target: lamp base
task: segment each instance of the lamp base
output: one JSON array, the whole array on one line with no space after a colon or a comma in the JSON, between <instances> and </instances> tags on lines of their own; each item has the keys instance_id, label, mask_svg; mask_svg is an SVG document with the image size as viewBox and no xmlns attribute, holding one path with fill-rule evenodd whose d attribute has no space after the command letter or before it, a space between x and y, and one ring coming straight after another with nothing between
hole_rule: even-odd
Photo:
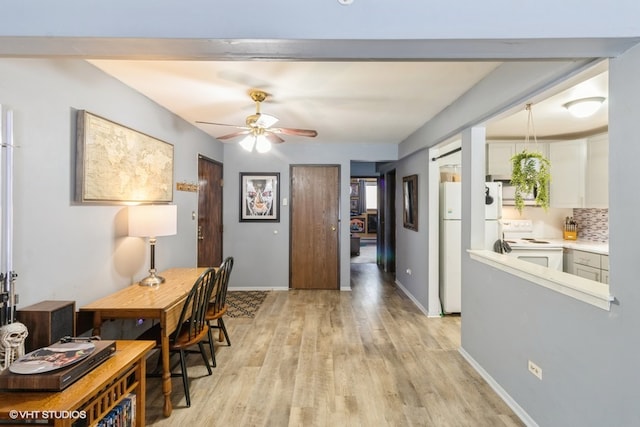
<instances>
[{"instance_id":1,"label":"lamp base","mask_svg":"<svg viewBox=\"0 0 640 427\"><path fill-rule=\"evenodd\" d=\"M138 284L141 286L159 286L160 284L165 282L165 280L163 277L155 275L155 273L151 273L149 276L141 280Z\"/></svg>"}]
</instances>

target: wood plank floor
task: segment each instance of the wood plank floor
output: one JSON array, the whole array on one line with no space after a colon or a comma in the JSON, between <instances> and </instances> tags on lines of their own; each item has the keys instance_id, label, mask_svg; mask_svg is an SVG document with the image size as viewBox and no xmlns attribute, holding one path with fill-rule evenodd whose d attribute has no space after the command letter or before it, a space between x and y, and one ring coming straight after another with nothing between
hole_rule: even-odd
<instances>
[{"instance_id":1,"label":"wood plank floor","mask_svg":"<svg viewBox=\"0 0 640 427\"><path fill-rule=\"evenodd\" d=\"M147 424L157 426L196 425L221 426L523 426L522 422L457 352L460 342L460 317L428 318L394 285L392 277L383 273L373 264L352 264L352 292L326 291L272 291L254 318L226 318L232 346L216 346L217 367L209 377L198 354L190 355L189 370L192 407L186 407L180 378L173 378L173 414L168 419L162 416L162 400L160 380L152 377L147 380Z\"/></svg>"}]
</instances>

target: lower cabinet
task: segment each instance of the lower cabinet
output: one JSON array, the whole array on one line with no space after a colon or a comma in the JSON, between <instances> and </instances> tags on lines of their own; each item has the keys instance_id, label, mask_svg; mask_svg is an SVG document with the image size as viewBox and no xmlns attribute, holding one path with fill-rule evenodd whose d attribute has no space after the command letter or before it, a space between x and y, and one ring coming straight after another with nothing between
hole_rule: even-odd
<instances>
[{"instance_id":1,"label":"lower cabinet","mask_svg":"<svg viewBox=\"0 0 640 427\"><path fill-rule=\"evenodd\" d=\"M565 249L565 256L567 260L565 264L565 272L572 274L591 280L603 283L608 284L609 280L609 268L608 255L604 255L586 251L570 249Z\"/></svg>"}]
</instances>

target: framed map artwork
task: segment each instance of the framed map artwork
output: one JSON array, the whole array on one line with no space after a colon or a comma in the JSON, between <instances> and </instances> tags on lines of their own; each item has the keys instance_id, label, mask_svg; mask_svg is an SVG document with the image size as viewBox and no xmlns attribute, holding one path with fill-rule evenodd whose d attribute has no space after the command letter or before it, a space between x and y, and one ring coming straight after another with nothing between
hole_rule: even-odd
<instances>
[{"instance_id":1,"label":"framed map artwork","mask_svg":"<svg viewBox=\"0 0 640 427\"><path fill-rule=\"evenodd\" d=\"M95 115L81 109L77 114L76 169L76 201L82 203L171 202L173 198L173 161L174 149L173 145Z\"/></svg>"}]
</instances>

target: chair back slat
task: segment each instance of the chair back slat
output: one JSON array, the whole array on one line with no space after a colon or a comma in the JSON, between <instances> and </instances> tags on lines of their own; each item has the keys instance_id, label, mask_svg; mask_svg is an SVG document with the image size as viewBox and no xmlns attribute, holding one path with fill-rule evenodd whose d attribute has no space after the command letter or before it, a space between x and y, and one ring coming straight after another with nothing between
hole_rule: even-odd
<instances>
[{"instance_id":1,"label":"chair back slat","mask_svg":"<svg viewBox=\"0 0 640 427\"><path fill-rule=\"evenodd\" d=\"M226 297L229 279L234 262L233 257L227 257L220 266L217 273L216 282L211 297L211 301L209 305L209 309L215 312L222 310L226 303Z\"/></svg>"},{"instance_id":2,"label":"chair back slat","mask_svg":"<svg viewBox=\"0 0 640 427\"><path fill-rule=\"evenodd\" d=\"M200 275L189 292L183 306L180 316L175 336L178 337L185 333L189 334L187 339L191 340L200 334L207 324L205 318L208 305L213 290L213 286L218 274L213 268L209 268Z\"/></svg>"}]
</instances>

